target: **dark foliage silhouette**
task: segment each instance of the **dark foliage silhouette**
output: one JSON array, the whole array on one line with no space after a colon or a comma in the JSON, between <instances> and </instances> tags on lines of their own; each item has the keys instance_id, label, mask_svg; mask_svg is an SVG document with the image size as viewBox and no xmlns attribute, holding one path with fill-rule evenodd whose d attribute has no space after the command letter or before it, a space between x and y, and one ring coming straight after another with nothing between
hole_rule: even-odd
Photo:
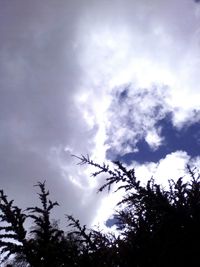
<instances>
[{"instance_id":1,"label":"dark foliage silhouette","mask_svg":"<svg viewBox=\"0 0 200 267\"><path fill-rule=\"evenodd\" d=\"M78 249L73 239L65 234L64 231L59 230L56 224L50 221L50 213L53 208L59 204L48 199L49 193L45 188L45 183L38 183L37 185L40 190L39 196L42 207L32 207L28 208L23 212L17 207L13 205L13 201L8 201L6 196L2 190L1 193L1 203L0 205L1 213L0 217L3 224L0 229L1 231L0 239L1 253L3 256L2 262L5 262L11 255L15 256L15 262L13 266L19 265L20 266L43 267L56 266L77 266L74 259L76 259L78 253ZM24 224L27 219L33 219L31 230L27 233Z\"/></svg>"},{"instance_id":2,"label":"dark foliage silhouette","mask_svg":"<svg viewBox=\"0 0 200 267\"><path fill-rule=\"evenodd\" d=\"M95 177L103 173L106 175L105 182L100 186L99 191L110 190L114 185L116 190L124 190L124 197L118 202L118 210L115 216L120 235L106 234L97 229L88 229L72 216L67 214L68 227L65 232L59 229L58 225L50 220L51 210L59 204L49 200L49 193L45 187L45 183L38 183L41 207L31 207L23 211L14 205L14 201L9 201L4 192L0 191L1 228L0 241L1 252L4 262L8 262L11 255L15 258L9 262L10 266L53 267L69 266L106 267L136 267L199 266L199 258L198 254L200 235L200 175L187 165L188 177L186 181L183 176L176 181L170 179L168 187L164 188L151 178L144 186L136 176L134 169L128 169L119 162L114 162L113 169L108 165L95 163L88 157L82 156L78 158L80 164L89 164L97 170L91 175ZM32 227L28 232L23 225L27 219L32 221Z\"/></svg>"},{"instance_id":3,"label":"dark foliage silhouette","mask_svg":"<svg viewBox=\"0 0 200 267\"><path fill-rule=\"evenodd\" d=\"M106 189L110 190L111 186L115 184L119 184L117 190L125 189L125 196L117 205L124 207L117 213L118 229L122 231L117 245L119 258L118 266L128 267L131 266L143 267L150 266L199 266L198 249L199 249L200 231L200 176L187 165L187 170L190 177L190 181L184 182L182 177L176 181L170 180L168 189L164 189L162 186L155 183L154 179L150 179L144 187L136 177L134 169L127 170L120 162L114 162L116 167L113 171L107 164L99 165L88 158L84 156L79 157L80 164L89 164L98 169L93 174L94 177L103 172L108 175L104 184L98 189L101 191Z\"/></svg>"}]
</instances>

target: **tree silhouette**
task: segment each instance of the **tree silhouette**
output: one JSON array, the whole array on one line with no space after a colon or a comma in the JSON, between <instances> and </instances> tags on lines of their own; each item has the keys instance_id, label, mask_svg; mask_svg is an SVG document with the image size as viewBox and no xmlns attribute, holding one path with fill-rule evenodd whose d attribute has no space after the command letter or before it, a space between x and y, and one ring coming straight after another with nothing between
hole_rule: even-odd
<instances>
[{"instance_id":1,"label":"tree silhouette","mask_svg":"<svg viewBox=\"0 0 200 267\"><path fill-rule=\"evenodd\" d=\"M1 213L0 217L3 224L0 229L1 230L0 241L1 253L3 257L2 263L8 260L11 255L15 257L14 262L20 266L43 267L56 266L76 266L76 259L79 252L73 239L64 233L64 231L59 230L57 225L50 220L50 214L53 208L59 204L48 199L49 193L45 188L45 183L39 183L36 185L40 190L39 196L42 206L43 207L31 207L26 209L24 213L17 207L13 205L13 201L8 201L6 196L3 191L0 191L1 195L0 196L1 202L0 207ZM32 227L27 235L24 224L27 219L32 219Z\"/></svg>"},{"instance_id":2,"label":"tree silhouette","mask_svg":"<svg viewBox=\"0 0 200 267\"><path fill-rule=\"evenodd\" d=\"M114 162L115 167L113 170L106 164L100 165L94 162L88 157L83 156L79 158L81 164L88 164L94 166L98 170L92 174L94 177L102 173L108 174L104 184L100 187L99 192L106 189L110 190L112 185L119 184L117 190L125 189L125 193L124 198L117 204L122 206L117 215L118 229L122 231L119 240L118 238L117 254L120 255L119 259L118 266L128 267L133 266L141 267L150 266L161 267L170 266L199 266L198 245L200 238L200 175L195 173L188 165L187 169L190 176L190 181L183 182L183 178L179 178L176 182L172 180L169 183L169 188L165 190L162 186L155 183L154 179L150 179L144 187L136 177L134 169L128 169L119 162Z\"/></svg>"},{"instance_id":3,"label":"tree silhouette","mask_svg":"<svg viewBox=\"0 0 200 267\"><path fill-rule=\"evenodd\" d=\"M109 266L112 267L116 266L117 260L117 238L112 234L106 234L99 230L87 229L85 225L81 226L80 222L71 216L67 216L70 222L69 226L71 226L75 229L71 231L72 236L76 236L76 242L79 243L79 247L81 247L81 253L79 256L79 267L85 266L90 267L96 266L97 267L105 267Z\"/></svg>"},{"instance_id":4,"label":"tree silhouette","mask_svg":"<svg viewBox=\"0 0 200 267\"><path fill-rule=\"evenodd\" d=\"M4 192L0 190L0 216L2 223L0 230L0 245L3 262L7 262L11 255L15 258L9 262L10 266L53 267L64 266L69 267L136 267L199 266L199 258L198 254L200 235L200 175L194 170L187 166L189 178L185 182L182 176L176 181L170 180L167 188L157 184L153 178L143 185L141 181L136 177L134 169L129 169L119 162L114 162L113 168L106 164L101 165L92 161L89 157L81 156L78 164L89 164L96 169L92 176L96 177L102 173L106 174L105 182L100 186L99 191L110 190L114 184L118 190L124 190L124 197L118 202L118 210L115 215L117 227L119 231L119 235L107 234L98 229L87 229L86 225L81 226L80 221L67 214L68 226L67 231L60 230L57 224L52 222L50 217L52 209L59 204L49 200L49 193L45 187L45 183L36 184L40 191L38 195L41 203L41 207L31 207L23 211L14 205L13 200L9 201ZM25 229L24 224L27 219L32 220L32 226L29 231Z\"/></svg>"},{"instance_id":5,"label":"tree silhouette","mask_svg":"<svg viewBox=\"0 0 200 267\"><path fill-rule=\"evenodd\" d=\"M13 205L13 200L9 201L8 201L7 197L4 193L2 189L0 192L0 208L1 212L0 216L1 222L5 223L0 228L1 233L0 236L0 240L1 254L3 254L3 258L2 262L6 261L11 255L16 254L21 255L25 255L29 258L29 250L26 238L26 231L24 227L24 223L26 219L26 214L21 211L18 207Z\"/></svg>"}]
</instances>

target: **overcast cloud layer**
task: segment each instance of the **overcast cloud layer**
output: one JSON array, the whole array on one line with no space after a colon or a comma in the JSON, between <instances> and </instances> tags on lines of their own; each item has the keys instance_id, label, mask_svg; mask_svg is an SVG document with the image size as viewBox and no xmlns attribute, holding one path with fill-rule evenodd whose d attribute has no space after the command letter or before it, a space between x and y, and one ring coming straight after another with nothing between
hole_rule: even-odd
<instances>
[{"instance_id":1,"label":"overcast cloud layer","mask_svg":"<svg viewBox=\"0 0 200 267\"><path fill-rule=\"evenodd\" d=\"M74 154L88 154L97 160L103 161L108 153L124 155L129 152L137 151L137 142L143 137L154 151L166 141L156 123L170 113L174 127L180 130L187 126L199 121L200 115L200 78L199 74L200 64L200 5L191 0L172 0L168 1L152 0L130 1L126 0L98 1L83 1L79 0L57 1L6 1L0 0L0 150L0 175L1 187L22 206L30 205L34 199L33 185L39 180L47 179L47 186L52 193L52 197L60 202L61 206L59 213L72 213L86 223L98 222L98 219L108 216L109 211L104 208L99 209L102 197L95 194L98 184L89 177L89 169L76 166L76 160L69 155ZM179 165L179 170L183 171L184 165L190 158L186 151L174 151L156 163L149 163L141 166L137 162L133 162L141 176L148 175L148 171L161 175L166 172L166 167L169 162L175 166L170 171L176 175L175 167ZM110 200L110 206L114 205L114 200Z\"/></svg>"}]
</instances>

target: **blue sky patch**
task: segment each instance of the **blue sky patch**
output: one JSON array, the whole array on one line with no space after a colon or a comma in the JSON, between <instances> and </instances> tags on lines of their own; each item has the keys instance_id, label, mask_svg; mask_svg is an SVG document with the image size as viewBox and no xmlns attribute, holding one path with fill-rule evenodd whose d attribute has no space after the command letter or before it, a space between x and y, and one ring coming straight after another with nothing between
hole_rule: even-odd
<instances>
[{"instance_id":1,"label":"blue sky patch","mask_svg":"<svg viewBox=\"0 0 200 267\"><path fill-rule=\"evenodd\" d=\"M144 138L138 141L137 145L138 151L132 153L128 153L122 156L118 155L113 160L118 160L122 162L129 164L134 160L141 164L148 162L157 162L161 159L167 155L178 150L186 151L185 152L192 157L198 156L200 153L200 123L198 122L193 124L189 126L183 126L180 130L173 126L171 113L166 116L166 117L158 122L155 127L161 128L161 136L164 137L164 141L161 146L159 146L157 150L153 150L149 145ZM111 157L113 151L108 151L108 157Z\"/></svg>"}]
</instances>

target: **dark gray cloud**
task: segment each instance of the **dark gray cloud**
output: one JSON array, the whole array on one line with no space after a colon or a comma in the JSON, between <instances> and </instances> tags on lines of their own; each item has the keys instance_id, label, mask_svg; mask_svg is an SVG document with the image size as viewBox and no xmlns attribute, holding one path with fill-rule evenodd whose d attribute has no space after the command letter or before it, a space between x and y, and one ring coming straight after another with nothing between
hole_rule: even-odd
<instances>
[{"instance_id":1,"label":"dark gray cloud","mask_svg":"<svg viewBox=\"0 0 200 267\"><path fill-rule=\"evenodd\" d=\"M74 97L79 91L81 73L75 48L76 30L79 8L76 1L72 3L62 1L58 2L52 1L35 2L25 1L14 2L0 1L0 36L1 40L0 49L0 123L1 127L0 140L0 173L1 187L5 189L11 197L24 206L30 205L33 199L33 185L39 180L47 179L47 186L51 189L53 196L62 204L62 213L70 212L89 222L97 201L92 202L88 200L82 203L86 196L86 190L88 185L88 195L92 194L87 178L82 175L82 182L86 189L79 189L68 178L69 173L79 176L74 169L76 163L69 155L69 151L65 151L65 147L71 147L75 153L88 153L94 145L92 140L94 133L83 119L80 110L76 105ZM64 171L63 166L67 166Z\"/></svg>"}]
</instances>

